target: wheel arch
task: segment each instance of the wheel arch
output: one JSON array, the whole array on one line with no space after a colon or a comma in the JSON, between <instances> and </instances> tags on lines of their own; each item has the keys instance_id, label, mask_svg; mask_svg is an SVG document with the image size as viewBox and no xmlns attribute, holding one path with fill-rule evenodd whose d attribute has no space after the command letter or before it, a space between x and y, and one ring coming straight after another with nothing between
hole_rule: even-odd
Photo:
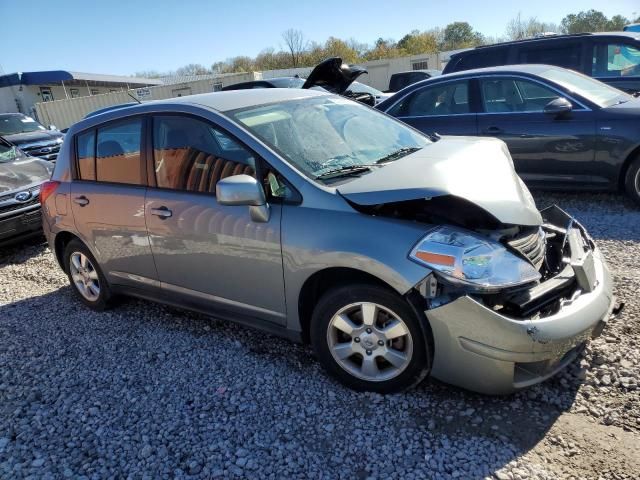
<instances>
[{"instance_id":1,"label":"wheel arch","mask_svg":"<svg viewBox=\"0 0 640 480\"><path fill-rule=\"evenodd\" d=\"M299 292L297 305L300 324L302 330L301 335L304 343L310 343L310 327L312 314L315 306L322 295L332 288L351 283L364 283L378 285L391 290L396 291L389 284L377 277L369 273L354 268L344 267L331 267L317 271L307 278Z\"/></svg>"},{"instance_id":2,"label":"wheel arch","mask_svg":"<svg viewBox=\"0 0 640 480\"><path fill-rule=\"evenodd\" d=\"M640 143L630 152L623 163L622 168L621 166L617 185L620 192L625 192L625 182L627 173L631 165L636 159L640 158Z\"/></svg>"},{"instance_id":3,"label":"wheel arch","mask_svg":"<svg viewBox=\"0 0 640 480\"><path fill-rule=\"evenodd\" d=\"M54 244L55 256L57 261L59 265L66 274L66 270L63 257L66 246L73 240L76 239L82 241L78 236L68 231L62 231L55 234Z\"/></svg>"},{"instance_id":4,"label":"wheel arch","mask_svg":"<svg viewBox=\"0 0 640 480\"><path fill-rule=\"evenodd\" d=\"M347 267L329 267L314 273L306 279L299 293L297 308L301 331L301 338L304 343L310 343L310 328L313 311L319 299L330 289L348 284L368 284L380 286L396 293L404 297L410 306L420 317L424 317L424 324L429 334L431 330L424 312L424 300L414 288L406 292L399 292L390 284L375 275L358 269Z\"/></svg>"}]
</instances>

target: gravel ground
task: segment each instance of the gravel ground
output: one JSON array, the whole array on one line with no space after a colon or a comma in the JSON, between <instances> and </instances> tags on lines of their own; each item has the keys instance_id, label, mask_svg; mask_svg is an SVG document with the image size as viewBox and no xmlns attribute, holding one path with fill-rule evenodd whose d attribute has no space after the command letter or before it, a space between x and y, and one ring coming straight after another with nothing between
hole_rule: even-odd
<instances>
[{"instance_id":1,"label":"gravel ground","mask_svg":"<svg viewBox=\"0 0 640 480\"><path fill-rule=\"evenodd\" d=\"M578 217L597 239L615 275L617 297L626 303L626 309L565 373L535 387L508 397L485 397L429 380L408 393L387 396L352 392L327 377L306 347L235 325L133 299L106 313L93 313L77 302L47 247L36 242L0 253L0 478L357 478L451 478L546 479L569 478L640 478L640 301L640 211L616 195L536 194L540 207L556 202Z\"/></svg>"}]
</instances>

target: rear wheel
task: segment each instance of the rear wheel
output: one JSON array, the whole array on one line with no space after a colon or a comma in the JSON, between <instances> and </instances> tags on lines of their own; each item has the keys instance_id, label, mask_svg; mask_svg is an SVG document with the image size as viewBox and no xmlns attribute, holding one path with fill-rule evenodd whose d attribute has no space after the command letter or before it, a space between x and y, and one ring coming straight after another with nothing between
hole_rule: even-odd
<instances>
[{"instance_id":1,"label":"rear wheel","mask_svg":"<svg viewBox=\"0 0 640 480\"><path fill-rule=\"evenodd\" d=\"M425 331L420 323L424 322L403 298L388 289L373 285L357 285L337 288L330 291L323 296L317 306L312 319L312 342L318 358L326 369L344 384L354 389L388 393L400 391L418 384L429 372L431 358Z\"/></svg>"},{"instance_id":2,"label":"rear wheel","mask_svg":"<svg viewBox=\"0 0 640 480\"><path fill-rule=\"evenodd\" d=\"M640 206L640 155L633 160L626 173L625 180L625 190L628 196L633 200Z\"/></svg>"},{"instance_id":3,"label":"rear wheel","mask_svg":"<svg viewBox=\"0 0 640 480\"><path fill-rule=\"evenodd\" d=\"M96 260L86 246L78 240L73 240L65 247L64 260L65 268L71 285L74 291L81 301L91 308L97 310L103 310L108 307L111 297L111 292L104 276Z\"/></svg>"}]
</instances>

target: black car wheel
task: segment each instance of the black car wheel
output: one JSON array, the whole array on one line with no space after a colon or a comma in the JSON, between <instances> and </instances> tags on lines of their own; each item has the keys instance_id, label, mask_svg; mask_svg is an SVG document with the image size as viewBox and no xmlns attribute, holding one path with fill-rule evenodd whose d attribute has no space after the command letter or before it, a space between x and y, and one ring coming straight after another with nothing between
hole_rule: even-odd
<instances>
[{"instance_id":1,"label":"black car wheel","mask_svg":"<svg viewBox=\"0 0 640 480\"><path fill-rule=\"evenodd\" d=\"M640 206L640 156L638 156L631 164L628 169L626 174L625 181L625 190L628 196L633 200Z\"/></svg>"},{"instance_id":2,"label":"black car wheel","mask_svg":"<svg viewBox=\"0 0 640 480\"><path fill-rule=\"evenodd\" d=\"M431 354L426 331L421 324L427 320L420 317L403 298L390 290L378 286L362 284L335 288L326 293L319 302L314 312L311 327L311 337L315 352L325 369L343 383L353 389L389 393L400 391L416 385L425 378L431 367Z\"/></svg>"},{"instance_id":3,"label":"black car wheel","mask_svg":"<svg viewBox=\"0 0 640 480\"><path fill-rule=\"evenodd\" d=\"M64 266L71 285L74 291L82 302L89 307L95 310L102 311L110 306L111 292L108 284L96 260L89 250L83 243L78 240L73 240L65 247L64 258Z\"/></svg>"}]
</instances>

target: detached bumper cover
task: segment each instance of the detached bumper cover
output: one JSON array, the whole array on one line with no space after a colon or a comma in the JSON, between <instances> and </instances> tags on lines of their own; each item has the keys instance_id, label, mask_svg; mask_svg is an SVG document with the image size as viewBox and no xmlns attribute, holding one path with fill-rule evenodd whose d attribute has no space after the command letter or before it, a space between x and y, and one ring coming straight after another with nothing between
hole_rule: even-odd
<instances>
[{"instance_id":1,"label":"detached bumper cover","mask_svg":"<svg viewBox=\"0 0 640 480\"><path fill-rule=\"evenodd\" d=\"M426 312L433 332L435 347L432 375L440 380L472 390L490 394L504 394L545 380L563 368L577 356L586 340L601 333L603 324L610 317L614 304L612 289L612 278L599 250L595 249L593 253L593 266L596 282L592 291L582 293L572 300L565 301L557 313L541 319L512 319L486 307L479 302L467 296Z\"/></svg>"}]
</instances>

